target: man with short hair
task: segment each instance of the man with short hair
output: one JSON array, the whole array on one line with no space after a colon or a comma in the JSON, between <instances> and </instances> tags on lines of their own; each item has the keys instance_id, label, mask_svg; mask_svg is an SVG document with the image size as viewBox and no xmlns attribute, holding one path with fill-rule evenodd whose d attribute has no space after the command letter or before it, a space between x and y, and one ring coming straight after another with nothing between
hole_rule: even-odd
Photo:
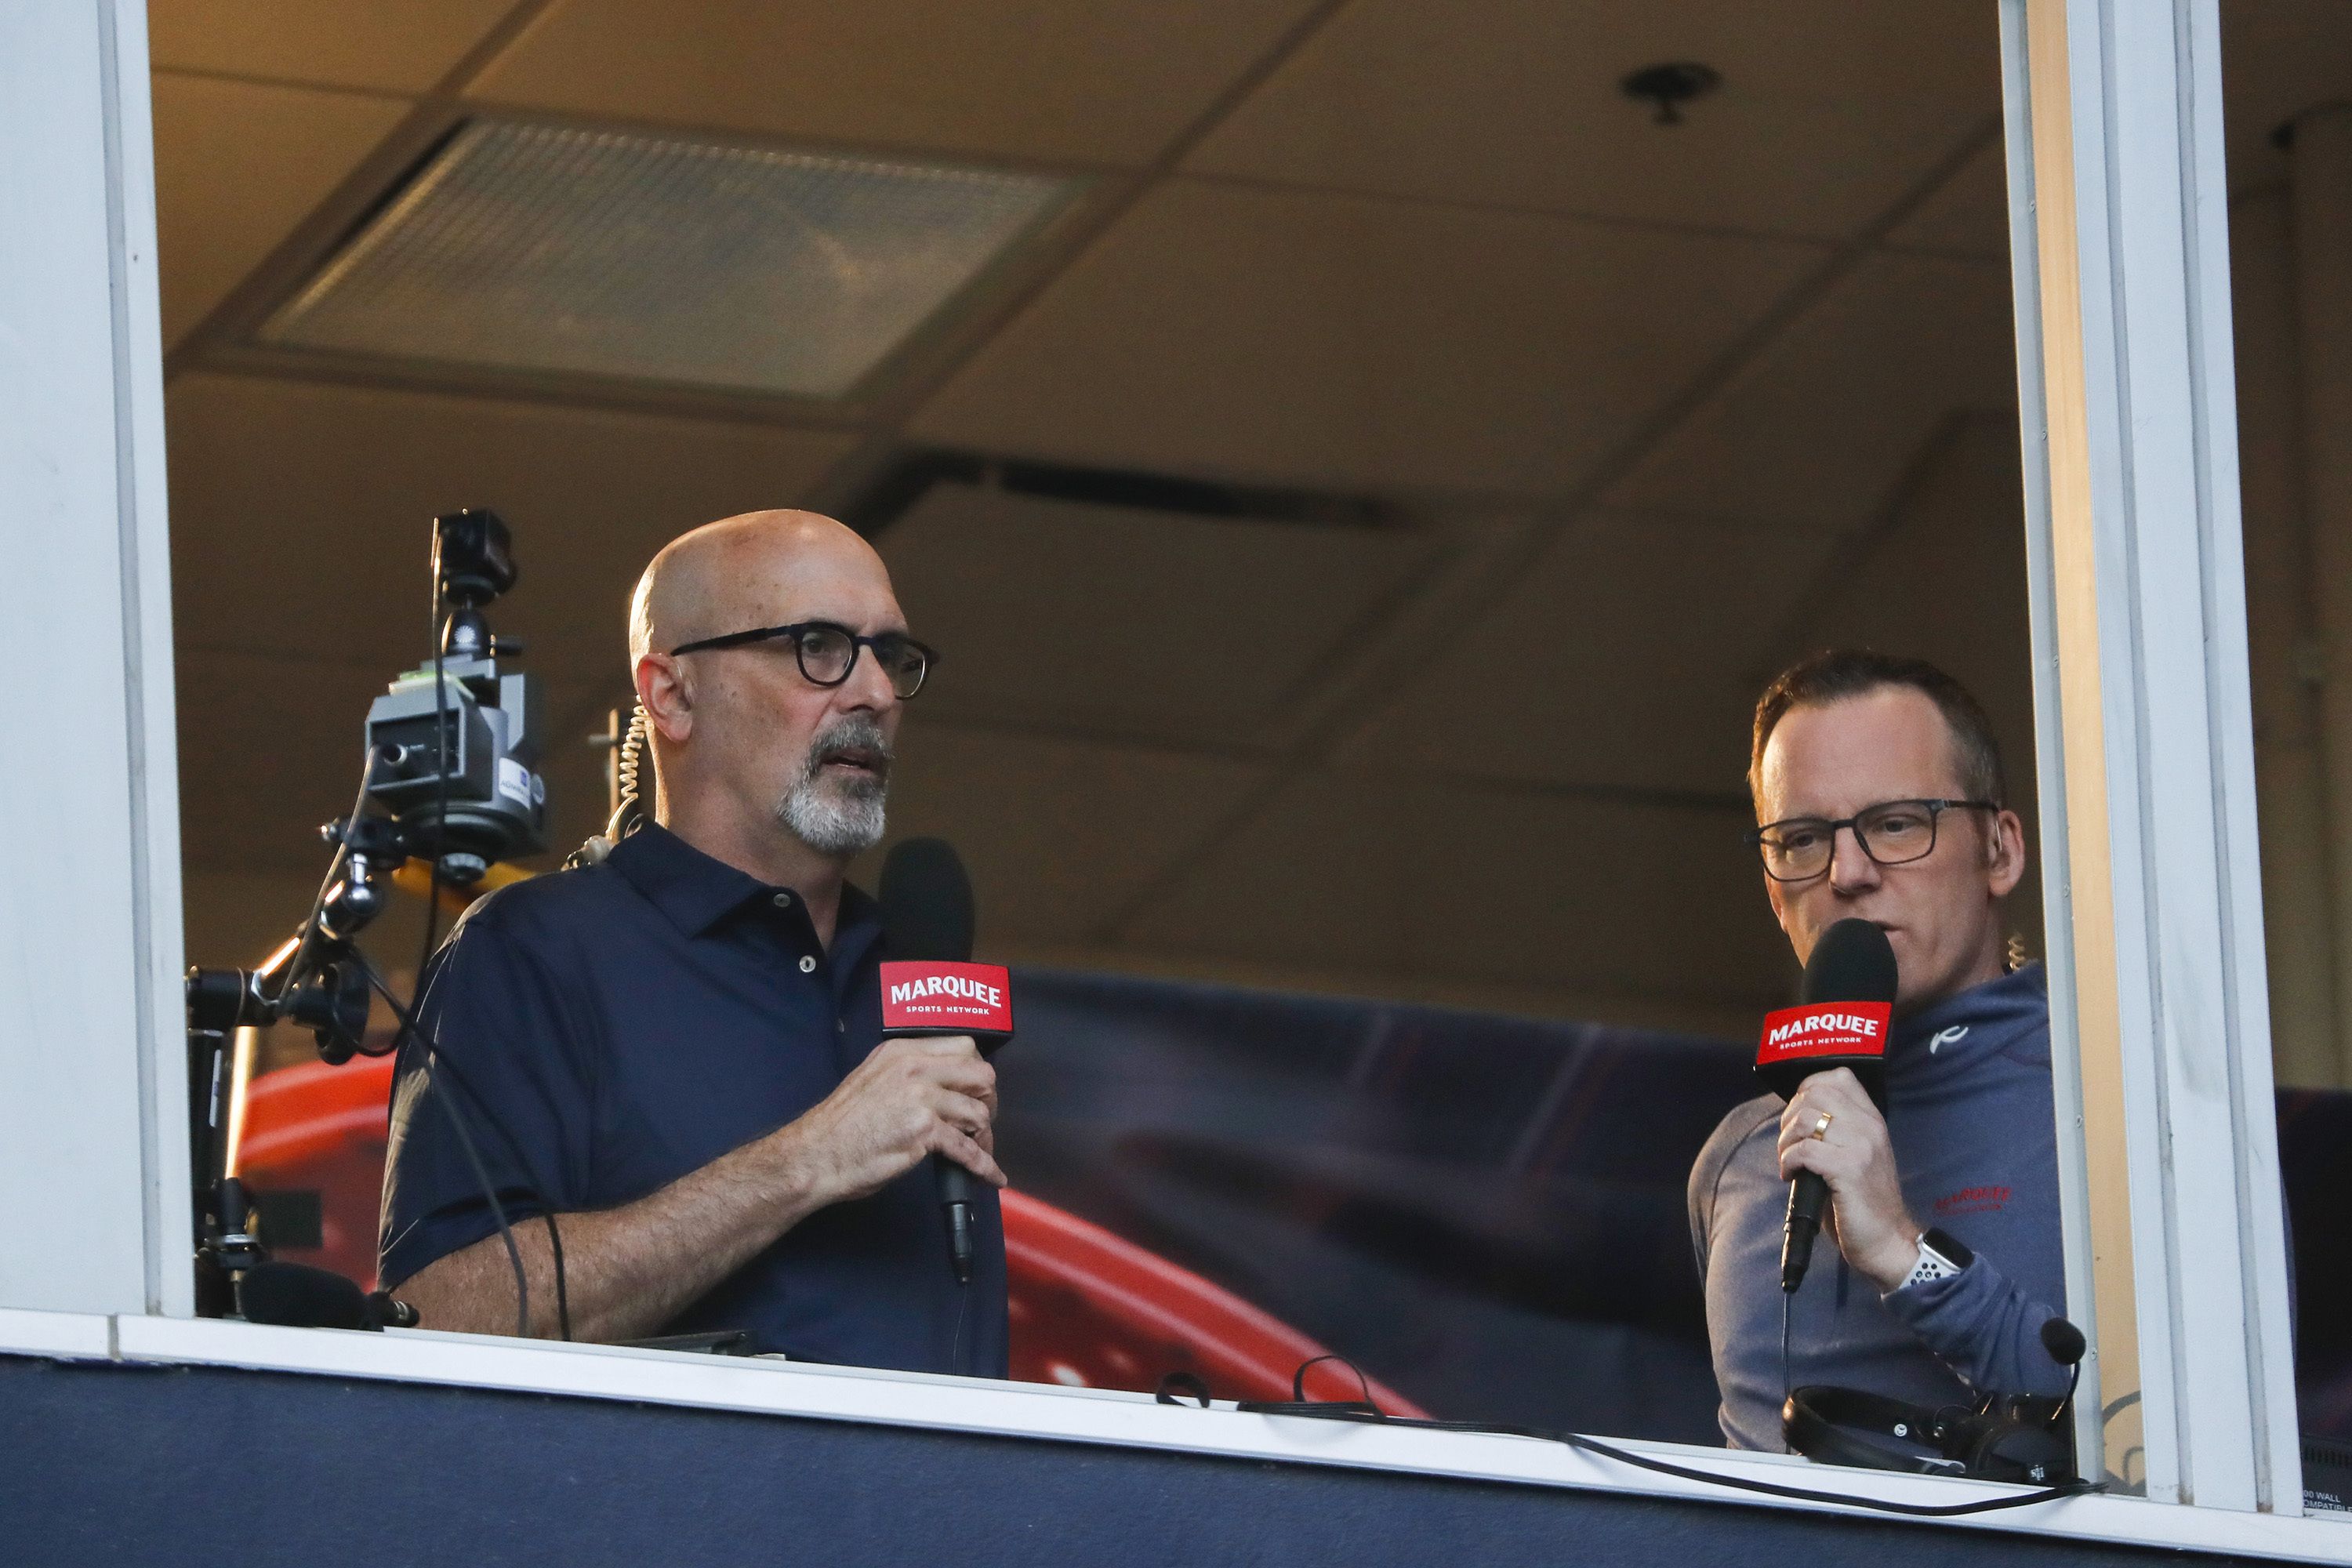
<instances>
[{"instance_id":1,"label":"man with short hair","mask_svg":"<svg viewBox=\"0 0 2352 1568\"><path fill-rule=\"evenodd\" d=\"M526 1273L530 1333L610 1341L695 1331L744 1330L749 1350L839 1363L1003 1375L1006 1361L1005 1275L993 1154L994 1076L968 1037L881 1041L877 908L845 879L850 858L879 841L901 706L920 689L933 656L909 636L880 558L850 529L812 513L768 510L730 518L686 534L657 553L638 584L629 626L634 684L648 721L657 786L650 819L596 864L514 884L475 903L432 965L418 1010L422 1035L401 1050L384 1190L381 1275L436 1329L512 1333L519 1306L514 1270L474 1160L498 1193ZM955 1160L985 1182L973 1206L977 1265L968 1288L955 1279L931 1155Z\"/></svg>"},{"instance_id":2,"label":"man with short hair","mask_svg":"<svg viewBox=\"0 0 2352 1568\"><path fill-rule=\"evenodd\" d=\"M2021 822L2009 806L1999 752L1981 708L1956 680L1926 662L1853 651L1822 653L1791 667L1766 688L1756 710L1749 780L1768 898L1801 963L1831 924L1858 916L1883 928L1897 959L1899 986L1885 1068L1885 1114L1846 1068L1811 1076L1790 1101L1768 1093L1732 1110L1709 1139L1691 1174L1687 1199L1727 1443L1736 1447L1784 1449L1780 1411L1790 1387L1821 1384L1858 1388L1931 1407L1971 1402L1975 1392L2063 1394L2068 1378L2040 1344L2039 1329L2063 1306L2046 984L2041 966L2011 960L2001 910L2026 867ZM1798 1292L1782 1297L1779 1263L1790 1180L1803 1170L1825 1180L1832 1202L1814 1265Z\"/></svg>"}]
</instances>

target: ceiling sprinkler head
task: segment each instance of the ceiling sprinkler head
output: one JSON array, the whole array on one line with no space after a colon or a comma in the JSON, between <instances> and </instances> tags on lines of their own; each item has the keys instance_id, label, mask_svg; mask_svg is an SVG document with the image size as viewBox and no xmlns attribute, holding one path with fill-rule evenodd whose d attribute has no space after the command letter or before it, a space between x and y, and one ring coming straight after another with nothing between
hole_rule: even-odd
<instances>
[{"instance_id":1,"label":"ceiling sprinkler head","mask_svg":"<svg viewBox=\"0 0 2352 1568\"><path fill-rule=\"evenodd\" d=\"M1664 126L1681 123L1680 105L1711 92L1720 85L1720 75L1710 67L1694 62L1668 62L1651 66L1631 72L1621 80L1621 89L1627 96L1656 104L1655 122Z\"/></svg>"}]
</instances>

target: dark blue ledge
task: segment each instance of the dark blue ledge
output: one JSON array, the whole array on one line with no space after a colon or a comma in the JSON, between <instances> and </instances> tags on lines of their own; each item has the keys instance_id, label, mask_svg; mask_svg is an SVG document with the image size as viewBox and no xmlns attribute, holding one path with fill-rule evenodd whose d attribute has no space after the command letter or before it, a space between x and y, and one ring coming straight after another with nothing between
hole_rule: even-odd
<instances>
[{"instance_id":1,"label":"dark blue ledge","mask_svg":"<svg viewBox=\"0 0 2352 1568\"><path fill-rule=\"evenodd\" d=\"M58 1363L0 1355L0 1561L28 1564L234 1563L245 1568L366 1563L647 1568L751 1562L855 1565L1217 1564L1474 1565L1609 1563L1613 1568L1696 1568L1718 1563L1999 1564L2006 1568L2155 1562L2158 1552L2076 1541L1554 1489L434 1385L193 1367Z\"/></svg>"}]
</instances>

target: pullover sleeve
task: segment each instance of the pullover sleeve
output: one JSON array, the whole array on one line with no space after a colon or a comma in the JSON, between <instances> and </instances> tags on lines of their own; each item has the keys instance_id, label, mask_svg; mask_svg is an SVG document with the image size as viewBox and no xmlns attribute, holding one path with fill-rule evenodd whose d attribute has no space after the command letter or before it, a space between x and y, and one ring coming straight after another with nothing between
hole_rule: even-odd
<instances>
[{"instance_id":1,"label":"pullover sleeve","mask_svg":"<svg viewBox=\"0 0 2352 1568\"><path fill-rule=\"evenodd\" d=\"M2033 1299L1980 1253L1956 1275L1895 1289L1881 1298L1887 1310L1916 1334L1927 1348L1979 1393L2063 1394L2069 1381L2069 1369L2056 1364L2039 1340L2042 1323L2060 1313L2053 1306Z\"/></svg>"}]
</instances>

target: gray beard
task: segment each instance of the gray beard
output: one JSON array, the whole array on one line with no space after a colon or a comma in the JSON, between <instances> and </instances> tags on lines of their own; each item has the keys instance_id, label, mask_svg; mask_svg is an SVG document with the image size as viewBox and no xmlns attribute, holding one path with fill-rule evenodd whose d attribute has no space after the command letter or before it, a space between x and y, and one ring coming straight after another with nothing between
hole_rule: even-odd
<instances>
[{"instance_id":1,"label":"gray beard","mask_svg":"<svg viewBox=\"0 0 2352 1568\"><path fill-rule=\"evenodd\" d=\"M789 832L822 855L847 858L876 846L885 835L889 749L879 726L867 720L850 717L813 740L800 773L777 807L776 817ZM882 777L828 780L818 773L830 750L846 745L873 749L885 760Z\"/></svg>"}]
</instances>

